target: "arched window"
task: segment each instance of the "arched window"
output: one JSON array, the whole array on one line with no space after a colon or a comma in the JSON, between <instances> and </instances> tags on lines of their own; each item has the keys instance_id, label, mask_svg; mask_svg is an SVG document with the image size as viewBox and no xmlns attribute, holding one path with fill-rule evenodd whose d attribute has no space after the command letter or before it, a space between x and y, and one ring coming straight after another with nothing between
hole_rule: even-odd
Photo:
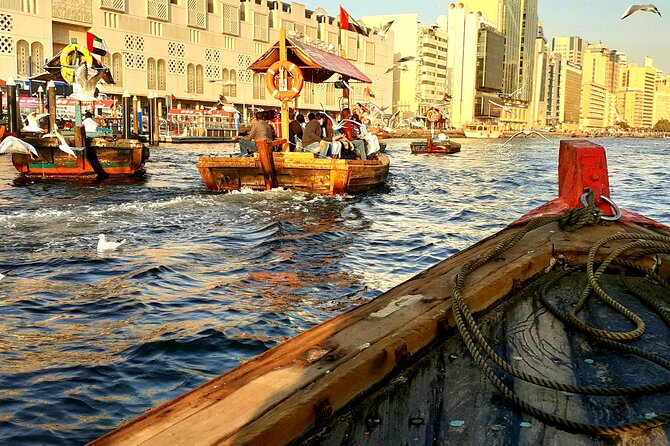
<instances>
[{"instance_id":1,"label":"arched window","mask_svg":"<svg viewBox=\"0 0 670 446\"><path fill-rule=\"evenodd\" d=\"M24 40L19 40L17 43L17 74L20 76L29 76L29 62L30 48L28 42Z\"/></svg>"},{"instance_id":2,"label":"arched window","mask_svg":"<svg viewBox=\"0 0 670 446\"><path fill-rule=\"evenodd\" d=\"M203 94L204 92L204 79L203 66L201 65L197 65L196 70L196 93L199 94Z\"/></svg>"},{"instance_id":3,"label":"arched window","mask_svg":"<svg viewBox=\"0 0 670 446\"><path fill-rule=\"evenodd\" d=\"M253 99L265 99L265 73L253 73Z\"/></svg>"},{"instance_id":4,"label":"arched window","mask_svg":"<svg viewBox=\"0 0 670 446\"><path fill-rule=\"evenodd\" d=\"M36 74L40 73L44 71L44 51L42 43L38 42L33 42L31 46L32 66L32 74Z\"/></svg>"},{"instance_id":5,"label":"arched window","mask_svg":"<svg viewBox=\"0 0 670 446\"><path fill-rule=\"evenodd\" d=\"M187 93L195 93L195 66L192 64L188 64L187 69Z\"/></svg>"},{"instance_id":6,"label":"arched window","mask_svg":"<svg viewBox=\"0 0 670 446\"><path fill-rule=\"evenodd\" d=\"M229 96L231 97L236 97L237 95L237 75L236 70L231 69L230 71L230 75Z\"/></svg>"},{"instance_id":7,"label":"arched window","mask_svg":"<svg viewBox=\"0 0 670 446\"><path fill-rule=\"evenodd\" d=\"M158 84L157 89L162 91L166 91L166 65L165 60L159 59L157 63L157 76Z\"/></svg>"},{"instance_id":8,"label":"arched window","mask_svg":"<svg viewBox=\"0 0 670 446\"><path fill-rule=\"evenodd\" d=\"M149 90L155 90L157 87L156 65L156 61L152 58L148 58L147 63L147 86Z\"/></svg>"},{"instance_id":9,"label":"arched window","mask_svg":"<svg viewBox=\"0 0 670 446\"><path fill-rule=\"evenodd\" d=\"M123 86L123 55L120 53L114 53L112 57L112 63L110 68L112 73L113 78L117 86Z\"/></svg>"}]
</instances>

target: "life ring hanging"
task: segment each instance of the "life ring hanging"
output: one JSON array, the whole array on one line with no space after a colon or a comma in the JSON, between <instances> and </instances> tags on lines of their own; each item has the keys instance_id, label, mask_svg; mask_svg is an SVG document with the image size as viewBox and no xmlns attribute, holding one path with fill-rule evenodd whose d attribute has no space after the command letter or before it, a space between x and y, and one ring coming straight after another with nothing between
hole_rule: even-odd
<instances>
[{"instance_id":1,"label":"life ring hanging","mask_svg":"<svg viewBox=\"0 0 670 446\"><path fill-rule=\"evenodd\" d=\"M265 85L271 96L279 100L284 101L290 100L298 96L302 89L304 82L304 78L301 71L294 63L287 61L277 61L270 66L267 71L265 77ZM292 81L290 85L287 84L288 89L285 91L279 91L280 70L282 69L290 73Z\"/></svg>"},{"instance_id":2,"label":"life ring hanging","mask_svg":"<svg viewBox=\"0 0 670 446\"><path fill-rule=\"evenodd\" d=\"M6 127L4 126L0 126L0 142L4 139L6 131Z\"/></svg>"},{"instance_id":3,"label":"life ring hanging","mask_svg":"<svg viewBox=\"0 0 670 446\"><path fill-rule=\"evenodd\" d=\"M435 122L439 121L441 116L439 112L435 109L431 109L426 112L426 119L431 122Z\"/></svg>"},{"instance_id":4,"label":"life ring hanging","mask_svg":"<svg viewBox=\"0 0 670 446\"><path fill-rule=\"evenodd\" d=\"M71 84L74 82L74 77L76 69L72 67L76 61L76 54L79 53L83 56L84 61L90 66L93 67L93 59L88 49L78 44L69 44L61 51L60 58L61 69L60 71L62 76L65 81Z\"/></svg>"}]
</instances>

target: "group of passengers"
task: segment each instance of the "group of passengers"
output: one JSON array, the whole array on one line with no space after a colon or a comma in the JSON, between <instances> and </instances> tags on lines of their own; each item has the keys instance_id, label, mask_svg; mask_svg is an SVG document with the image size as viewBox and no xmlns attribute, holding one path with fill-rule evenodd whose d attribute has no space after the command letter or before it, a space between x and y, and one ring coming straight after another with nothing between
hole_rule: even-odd
<instances>
[{"instance_id":1,"label":"group of passengers","mask_svg":"<svg viewBox=\"0 0 670 446\"><path fill-rule=\"evenodd\" d=\"M352 116L350 108L344 108L340 114L340 123L336 122L324 112L309 113L306 118L301 114L289 113L289 147L291 151L301 151L314 153L321 158L366 159L374 158L380 149L378 137L370 132L355 113ZM266 121L266 117L263 112L259 112L245 140L240 139L241 149L243 153L251 152L249 145L253 145L256 139L273 139L275 135L273 127Z\"/></svg>"}]
</instances>

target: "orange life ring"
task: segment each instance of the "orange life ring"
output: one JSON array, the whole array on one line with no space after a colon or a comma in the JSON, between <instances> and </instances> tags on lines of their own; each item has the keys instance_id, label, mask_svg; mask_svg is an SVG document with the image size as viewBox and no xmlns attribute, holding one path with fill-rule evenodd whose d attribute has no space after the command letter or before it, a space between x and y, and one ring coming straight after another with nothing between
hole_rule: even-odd
<instances>
[{"instance_id":1,"label":"orange life ring","mask_svg":"<svg viewBox=\"0 0 670 446\"><path fill-rule=\"evenodd\" d=\"M6 127L4 126L0 126L0 142L4 139L6 131Z\"/></svg>"},{"instance_id":2,"label":"orange life ring","mask_svg":"<svg viewBox=\"0 0 670 446\"><path fill-rule=\"evenodd\" d=\"M435 109L431 109L426 112L426 119L431 122L435 122L439 121L441 116L439 112Z\"/></svg>"},{"instance_id":3,"label":"orange life ring","mask_svg":"<svg viewBox=\"0 0 670 446\"><path fill-rule=\"evenodd\" d=\"M302 72L294 63L287 61L277 61L270 66L267 71L265 77L265 84L272 97L283 101L292 99L299 95L302 89L304 82L304 78ZM281 69L290 73L292 81L289 85L287 78L287 91L280 91L279 86L279 75Z\"/></svg>"}]
</instances>

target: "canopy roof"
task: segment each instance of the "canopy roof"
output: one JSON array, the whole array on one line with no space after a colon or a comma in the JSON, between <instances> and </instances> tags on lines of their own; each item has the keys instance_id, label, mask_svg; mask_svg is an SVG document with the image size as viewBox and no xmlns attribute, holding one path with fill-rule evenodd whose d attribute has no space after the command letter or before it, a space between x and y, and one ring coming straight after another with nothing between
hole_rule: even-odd
<instances>
[{"instance_id":1,"label":"canopy roof","mask_svg":"<svg viewBox=\"0 0 670 446\"><path fill-rule=\"evenodd\" d=\"M33 76L29 79L33 80L48 81L50 80L64 82L64 80L60 71L61 67L60 59L61 51L52 58L50 59L43 68L47 71ZM113 84L115 83L111 74L108 70L101 78L106 84ZM92 57L93 63L93 68L97 70L101 70L105 68L95 57ZM83 60L84 55L79 51L80 60Z\"/></svg>"},{"instance_id":2,"label":"canopy roof","mask_svg":"<svg viewBox=\"0 0 670 446\"><path fill-rule=\"evenodd\" d=\"M286 37L287 45L287 59L298 66L303 73L305 80L315 83L320 83L325 81L334 74L339 74L346 79L355 79L361 82L368 83L372 83L371 79L359 70L351 63L347 60L341 57L306 44L300 41L290 39ZM249 69L255 72L265 72L275 62L279 60L279 42L277 42L257 60L250 65Z\"/></svg>"}]
</instances>

